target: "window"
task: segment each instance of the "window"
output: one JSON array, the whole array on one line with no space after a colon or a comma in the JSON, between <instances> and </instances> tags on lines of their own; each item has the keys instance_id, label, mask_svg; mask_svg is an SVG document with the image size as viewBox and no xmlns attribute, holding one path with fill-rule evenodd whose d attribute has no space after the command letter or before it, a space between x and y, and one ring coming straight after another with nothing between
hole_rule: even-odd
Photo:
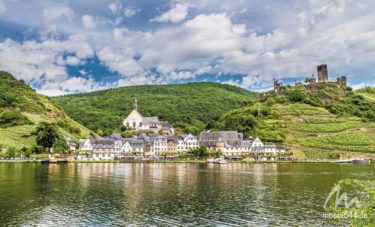
<instances>
[{"instance_id":1,"label":"window","mask_svg":"<svg viewBox=\"0 0 375 227\"><path fill-rule=\"evenodd\" d=\"M142 127L142 122L139 122L139 127Z\"/></svg>"},{"instance_id":2,"label":"window","mask_svg":"<svg viewBox=\"0 0 375 227\"><path fill-rule=\"evenodd\" d=\"M129 127L129 122L126 122L126 127Z\"/></svg>"},{"instance_id":3,"label":"window","mask_svg":"<svg viewBox=\"0 0 375 227\"><path fill-rule=\"evenodd\" d=\"M133 127L135 130L136 126L136 122L133 122Z\"/></svg>"}]
</instances>

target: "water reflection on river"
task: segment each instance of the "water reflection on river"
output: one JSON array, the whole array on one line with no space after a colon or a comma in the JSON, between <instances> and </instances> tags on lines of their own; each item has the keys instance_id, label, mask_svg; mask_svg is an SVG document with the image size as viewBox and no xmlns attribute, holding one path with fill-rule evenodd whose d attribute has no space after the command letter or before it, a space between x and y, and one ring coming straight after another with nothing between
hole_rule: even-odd
<instances>
[{"instance_id":1,"label":"water reflection on river","mask_svg":"<svg viewBox=\"0 0 375 227\"><path fill-rule=\"evenodd\" d=\"M146 224L167 226L186 225L305 225L329 224L329 220L324 220L321 216L324 201L334 183L343 178L374 179L375 173L375 165L303 164L236 164L220 165L163 163L159 164L133 164L111 163L52 165L42 165L35 163L0 163L0 225L34 225L43 224L56 226L63 225L122 225L131 224L142 225Z\"/></svg>"}]
</instances>

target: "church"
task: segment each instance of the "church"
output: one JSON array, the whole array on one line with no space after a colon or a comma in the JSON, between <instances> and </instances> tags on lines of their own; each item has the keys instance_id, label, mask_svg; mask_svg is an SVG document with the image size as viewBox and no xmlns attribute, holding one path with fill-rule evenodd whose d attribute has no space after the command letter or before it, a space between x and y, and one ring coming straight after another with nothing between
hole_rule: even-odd
<instances>
[{"instance_id":1,"label":"church","mask_svg":"<svg viewBox=\"0 0 375 227\"><path fill-rule=\"evenodd\" d=\"M167 121L159 121L158 117L157 116L149 117L143 117L138 111L138 103L136 98L135 97L134 103L134 107L132 111L126 118L123 122L123 125L128 128L130 128L134 131L151 131L157 134L161 134L172 135L174 134L174 130L171 124Z\"/></svg>"}]
</instances>

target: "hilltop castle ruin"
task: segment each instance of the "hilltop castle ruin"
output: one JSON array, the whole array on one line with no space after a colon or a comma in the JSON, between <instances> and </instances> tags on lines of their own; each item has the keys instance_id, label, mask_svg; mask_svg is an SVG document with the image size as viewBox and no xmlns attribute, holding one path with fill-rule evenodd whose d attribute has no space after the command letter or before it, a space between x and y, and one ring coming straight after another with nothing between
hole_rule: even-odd
<instances>
[{"instance_id":1,"label":"hilltop castle ruin","mask_svg":"<svg viewBox=\"0 0 375 227\"><path fill-rule=\"evenodd\" d=\"M312 76L305 79L306 84L305 87L310 90L315 88L319 84L337 84L338 86L345 87L347 86L347 78L348 77L344 76L337 77L336 82L329 81L328 72L328 67L326 64L322 64L317 66L317 79L313 74ZM274 80L274 91L277 95L283 91L283 84L278 80ZM299 85L303 83L299 82L295 85Z\"/></svg>"}]
</instances>

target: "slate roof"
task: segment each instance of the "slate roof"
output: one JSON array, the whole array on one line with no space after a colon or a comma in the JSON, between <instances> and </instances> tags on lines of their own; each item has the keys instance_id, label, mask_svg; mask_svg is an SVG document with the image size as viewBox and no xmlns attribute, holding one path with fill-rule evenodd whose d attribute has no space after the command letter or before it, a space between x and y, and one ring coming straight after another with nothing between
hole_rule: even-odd
<instances>
[{"instance_id":1,"label":"slate roof","mask_svg":"<svg viewBox=\"0 0 375 227\"><path fill-rule=\"evenodd\" d=\"M241 147L251 147L255 139L256 138L253 138L249 140L245 140L241 141Z\"/></svg>"},{"instance_id":2,"label":"slate roof","mask_svg":"<svg viewBox=\"0 0 375 227\"><path fill-rule=\"evenodd\" d=\"M172 141L176 143L177 143L179 139L179 136L167 136L167 141L170 142L168 141Z\"/></svg>"},{"instance_id":3,"label":"slate roof","mask_svg":"<svg viewBox=\"0 0 375 227\"><path fill-rule=\"evenodd\" d=\"M93 145L114 145L114 141L110 139L93 139L92 142Z\"/></svg>"},{"instance_id":4,"label":"slate roof","mask_svg":"<svg viewBox=\"0 0 375 227\"><path fill-rule=\"evenodd\" d=\"M142 141L147 144L147 143L151 143L151 141L150 137L145 134L142 134L138 136L138 139L144 140Z\"/></svg>"},{"instance_id":5,"label":"slate roof","mask_svg":"<svg viewBox=\"0 0 375 227\"><path fill-rule=\"evenodd\" d=\"M124 143L129 142L130 145L134 147L143 147L145 143L146 142L142 139L134 138L126 138L122 140L123 144L126 144Z\"/></svg>"},{"instance_id":6,"label":"slate roof","mask_svg":"<svg viewBox=\"0 0 375 227\"><path fill-rule=\"evenodd\" d=\"M242 140L243 138L243 134L235 131L215 131L211 132L202 132L199 137L199 140L203 142L204 141L218 141L223 140L221 141L234 140Z\"/></svg>"},{"instance_id":7,"label":"slate roof","mask_svg":"<svg viewBox=\"0 0 375 227\"><path fill-rule=\"evenodd\" d=\"M151 123L159 123L159 120L157 116L153 116L155 117L143 117L142 122L143 125L149 125Z\"/></svg>"},{"instance_id":8,"label":"slate roof","mask_svg":"<svg viewBox=\"0 0 375 227\"><path fill-rule=\"evenodd\" d=\"M115 147L115 143L114 140L110 139L91 139L91 144L92 142L93 149L104 148L111 148Z\"/></svg>"},{"instance_id":9,"label":"slate roof","mask_svg":"<svg viewBox=\"0 0 375 227\"><path fill-rule=\"evenodd\" d=\"M276 148L276 145L275 144L271 142L267 142L264 146L264 147L271 148Z\"/></svg>"},{"instance_id":10,"label":"slate roof","mask_svg":"<svg viewBox=\"0 0 375 227\"><path fill-rule=\"evenodd\" d=\"M172 127L172 125L167 121L160 121L160 123L163 129L171 129Z\"/></svg>"},{"instance_id":11,"label":"slate roof","mask_svg":"<svg viewBox=\"0 0 375 227\"><path fill-rule=\"evenodd\" d=\"M241 147L241 142L243 141L237 140L229 140L225 142L225 147Z\"/></svg>"},{"instance_id":12,"label":"slate roof","mask_svg":"<svg viewBox=\"0 0 375 227\"><path fill-rule=\"evenodd\" d=\"M113 133L115 134L113 134L108 138L116 140L121 140L122 138L123 137L119 134Z\"/></svg>"}]
</instances>

